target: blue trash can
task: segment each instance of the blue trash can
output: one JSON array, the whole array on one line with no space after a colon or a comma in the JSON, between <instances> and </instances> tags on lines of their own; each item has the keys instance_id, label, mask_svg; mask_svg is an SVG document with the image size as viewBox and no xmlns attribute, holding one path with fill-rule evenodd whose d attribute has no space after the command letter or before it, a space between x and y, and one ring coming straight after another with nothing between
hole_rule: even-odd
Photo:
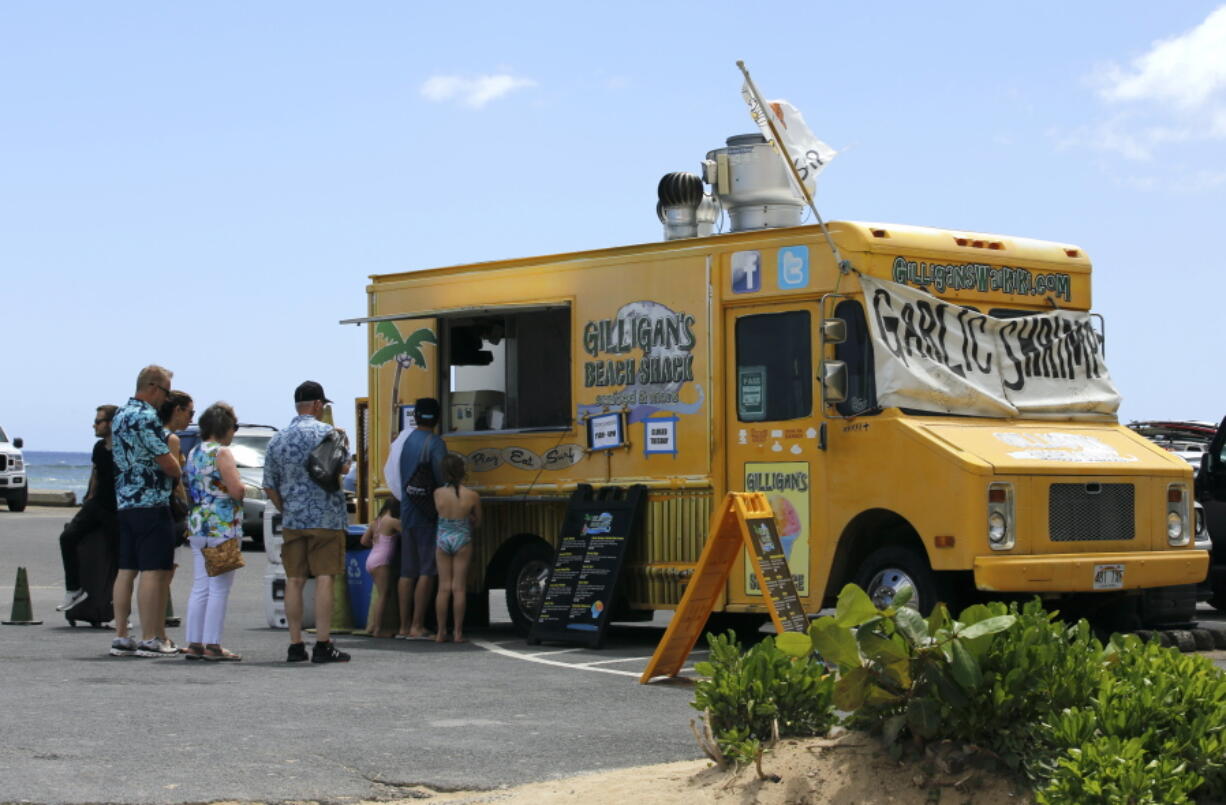
<instances>
[{"instance_id":1,"label":"blue trash can","mask_svg":"<svg viewBox=\"0 0 1226 805\"><path fill-rule=\"evenodd\" d=\"M365 629L367 617L373 592L373 578L366 569L366 562L371 550L367 547L354 550L347 550L345 571L352 621L355 629ZM365 525L349 525L348 530L349 535L360 537L365 531Z\"/></svg>"}]
</instances>

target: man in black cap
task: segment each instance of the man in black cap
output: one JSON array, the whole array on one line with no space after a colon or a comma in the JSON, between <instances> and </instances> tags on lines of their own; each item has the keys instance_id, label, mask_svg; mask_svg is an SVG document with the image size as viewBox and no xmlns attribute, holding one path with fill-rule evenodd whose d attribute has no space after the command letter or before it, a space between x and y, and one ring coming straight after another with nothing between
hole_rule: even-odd
<instances>
[{"instance_id":1,"label":"man in black cap","mask_svg":"<svg viewBox=\"0 0 1226 805\"><path fill-rule=\"evenodd\" d=\"M416 399L413 412L415 429L402 444L399 460L401 486L396 495L401 501L401 562L398 592L401 623L398 639L426 639L425 617L432 595L432 580L437 574L435 555L437 516L433 502L433 490L443 484L442 462L448 452L444 440L434 434L441 408L437 399L428 397Z\"/></svg>"},{"instance_id":2,"label":"man in black cap","mask_svg":"<svg viewBox=\"0 0 1226 805\"><path fill-rule=\"evenodd\" d=\"M282 564L286 574L285 607L291 641L286 662L306 661L308 657L302 635L303 593L308 576L315 577L315 612L316 640L310 658L315 663L348 662L351 656L336 648L330 638L333 603L333 577L343 573L347 515L343 490L327 491L311 479L306 469L308 455L334 428L318 419L328 401L321 385L314 381L305 381L293 392L297 414L287 428L278 432L270 441L266 453L263 484L269 500L281 511L283 528Z\"/></svg>"}]
</instances>

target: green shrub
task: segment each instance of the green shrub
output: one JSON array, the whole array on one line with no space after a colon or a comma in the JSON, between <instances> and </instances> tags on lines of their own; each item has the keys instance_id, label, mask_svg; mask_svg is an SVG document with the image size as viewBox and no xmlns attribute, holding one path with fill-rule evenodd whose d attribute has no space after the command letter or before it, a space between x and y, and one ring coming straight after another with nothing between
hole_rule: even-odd
<instances>
[{"instance_id":1,"label":"green shrub","mask_svg":"<svg viewBox=\"0 0 1226 805\"><path fill-rule=\"evenodd\" d=\"M994 603L968 608L960 617L966 620L1009 613L1016 619L1011 627L995 636L980 658L985 683L971 694L950 723L950 738L980 745L1000 755L1011 768L1019 768L1036 746L1038 726L1066 708L1082 705L1097 691L1104 668L1105 651L1084 619L1071 626L1057 619L1057 613L1045 611L1037 598L1023 605Z\"/></svg>"},{"instance_id":2,"label":"green shrub","mask_svg":"<svg viewBox=\"0 0 1226 805\"><path fill-rule=\"evenodd\" d=\"M880 611L859 587L848 584L840 593L835 616L816 619L809 629L809 639L820 655L839 670L834 696L836 707L852 712L850 725L881 732L889 745L906 733L923 740L962 734L969 731L958 723L968 717L971 701L989 689L993 680L984 676L981 661L995 634L1011 627L1017 618L1002 611L995 614L986 607L972 607L964 612L961 620L952 620L943 604L938 604L928 619L906 606L911 590L904 587L891 607ZM808 649L798 636L789 636L785 648L797 651Z\"/></svg>"},{"instance_id":3,"label":"green shrub","mask_svg":"<svg viewBox=\"0 0 1226 805\"><path fill-rule=\"evenodd\" d=\"M1036 801L1042 805L1064 805L1071 802L1080 805L1162 805L1188 802L1188 796L1202 783L1202 778L1188 768L1188 764L1177 757L1151 757L1140 738L1123 739L1117 736L1097 735L1077 748L1072 748L1062 757L1047 784L1036 792Z\"/></svg>"},{"instance_id":4,"label":"green shrub","mask_svg":"<svg viewBox=\"0 0 1226 805\"><path fill-rule=\"evenodd\" d=\"M816 619L807 634L786 633L743 652L732 636L711 639L711 661L697 666L709 679L699 683L694 707L710 712L711 727L727 757L742 764L759 759L777 721L780 735L822 734L834 721L831 704L850 713L848 725L877 732L893 747L905 735L919 741L948 739L986 749L1029 774L1041 803L1133 803L1184 802L1194 796L1226 801L1226 677L1209 659L1118 634L1104 647L1084 620L1070 626L1044 610L1037 599L1023 605L995 603L968 607L954 621L940 604L927 619L905 606L909 591L903 590L892 607L879 611L863 591L850 584L840 594L835 616ZM812 657L814 649L839 674L835 682Z\"/></svg>"},{"instance_id":5,"label":"green shrub","mask_svg":"<svg viewBox=\"0 0 1226 805\"><path fill-rule=\"evenodd\" d=\"M1220 800L1226 792L1226 676L1204 656L1181 654L1177 649L1161 647L1157 642L1144 643L1134 636L1114 636L1107 650L1096 690L1082 702L1052 715L1035 734L1036 739L1032 759L1044 792L1066 790L1070 769L1083 770L1099 762L1089 750L1127 747L1129 770L1109 779L1133 792L1140 803L1148 785L1160 792L1169 784L1173 791L1195 792Z\"/></svg>"},{"instance_id":6,"label":"green shrub","mask_svg":"<svg viewBox=\"0 0 1226 805\"><path fill-rule=\"evenodd\" d=\"M725 755L735 762L744 763L756 759L751 753L760 751L761 744L778 737L824 735L836 721L832 700L834 681L822 664L811 657L795 657L779 649L771 636L744 652L732 632L724 636L712 635L709 639L710 653L708 661L695 664L697 672L707 678L697 682L693 707L708 714L710 729Z\"/></svg>"}]
</instances>

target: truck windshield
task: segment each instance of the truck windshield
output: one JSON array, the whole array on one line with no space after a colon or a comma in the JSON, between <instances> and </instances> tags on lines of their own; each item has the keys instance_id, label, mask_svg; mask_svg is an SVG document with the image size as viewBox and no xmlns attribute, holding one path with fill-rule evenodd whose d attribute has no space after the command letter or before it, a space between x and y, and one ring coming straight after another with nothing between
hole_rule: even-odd
<instances>
[{"instance_id":1,"label":"truck windshield","mask_svg":"<svg viewBox=\"0 0 1226 805\"><path fill-rule=\"evenodd\" d=\"M0 442L5 442L9 441L7 435L1 427L0 429Z\"/></svg>"}]
</instances>

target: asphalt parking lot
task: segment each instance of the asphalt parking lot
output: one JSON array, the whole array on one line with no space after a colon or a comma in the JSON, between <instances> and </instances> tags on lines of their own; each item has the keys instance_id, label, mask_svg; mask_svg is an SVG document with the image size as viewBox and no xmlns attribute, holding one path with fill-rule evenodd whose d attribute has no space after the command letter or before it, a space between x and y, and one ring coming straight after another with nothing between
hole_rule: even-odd
<instances>
[{"instance_id":1,"label":"asphalt parking lot","mask_svg":"<svg viewBox=\"0 0 1226 805\"><path fill-rule=\"evenodd\" d=\"M651 624L614 624L601 651L558 645L531 646L513 633L498 591L493 592L491 627L471 632L465 645L338 636L337 644L354 655L347 665L284 664L287 633L267 627L264 609L265 556L251 551L233 589L224 643L245 656L240 664L209 664L172 659L110 658L110 632L70 626L54 608L63 595L57 536L72 510L32 508L23 513L0 512L0 612L8 618L17 566L27 567L37 626L0 626L0 714L0 802L190 803L223 800L340 802L426 796L432 791L488 789L591 771L701 757L690 732L692 688L679 682L640 686L637 681L668 622L663 612ZM183 571L174 580L172 598L178 615L183 615L191 575ZM1198 615L1200 627L1226 631L1226 617L1202 604ZM1208 653L1219 667L1226 668L1226 651ZM184 643L182 628L169 631L172 638ZM184 550L178 560L187 568L191 556Z\"/></svg>"},{"instance_id":2,"label":"asphalt parking lot","mask_svg":"<svg viewBox=\"0 0 1226 805\"><path fill-rule=\"evenodd\" d=\"M0 709L5 727L0 745L0 801L178 803L225 799L345 801L402 797L429 790L485 789L597 770L700 757L689 728L691 688L678 684L639 685L637 679L663 632L663 623L613 626L602 651L554 645L530 646L514 634L495 590L491 628L472 632L464 645L337 636L337 644L354 655L349 665L284 664L287 634L267 627L264 612L265 555L250 552L232 593L224 643L245 656L242 663L209 664L171 659L111 658L109 632L68 625L54 608L63 595L57 537L71 510L31 508L23 513L0 512L0 611L8 618L17 566L27 567L36 626L0 626ZM180 571L171 588L176 614L183 615L191 574ZM182 628L169 631L175 641L184 643ZM190 568L190 556L184 549L179 563Z\"/></svg>"}]
</instances>

